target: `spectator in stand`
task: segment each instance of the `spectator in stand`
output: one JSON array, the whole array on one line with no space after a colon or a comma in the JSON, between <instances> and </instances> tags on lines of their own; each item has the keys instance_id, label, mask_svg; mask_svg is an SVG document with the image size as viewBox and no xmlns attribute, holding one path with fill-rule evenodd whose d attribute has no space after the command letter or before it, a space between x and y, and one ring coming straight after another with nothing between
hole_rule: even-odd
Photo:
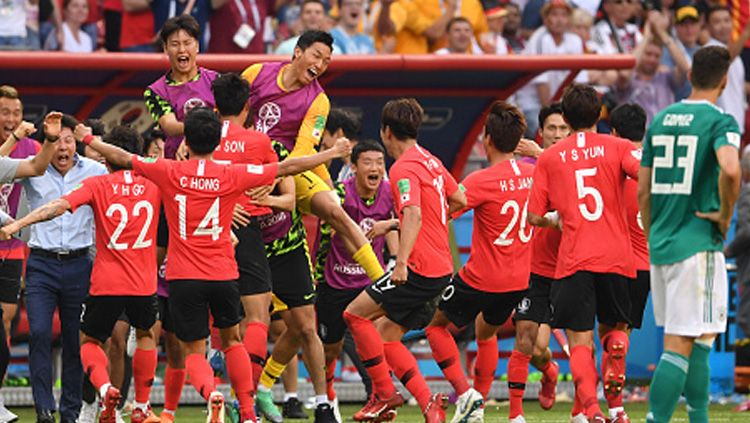
<instances>
[{"instance_id":1,"label":"spectator in stand","mask_svg":"<svg viewBox=\"0 0 750 423\"><path fill-rule=\"evenodd\" d=\"M364 0L338 0L339 12L339 20L338 25L331 30L331 34L334 40L334 54L374 54L376 53L373 39L359 28L362 16L364 12Z\"/></svg>"},{"instance_id":2,"label":"spectator in stand","mask_svg":"<svg viewBox=\"0 0 750 423\"><path fill-rule=\"evenodd\" d=\"M688 68L691 66L693 54L701 47L698 43L698 38L700 34L700 15L697 8L692 5L687 5L679 7L675 13L675 23L674 30L678 39L673 41L683 53L687 60ZM661 38L665 45L664 51L662 55L661 63L671 69L678 69L680 65L672 52L668 39ZM675 100L679 101L687 97L691 91L690 81L686 78L683 83L675 92ZM655 35L660 36L667 32L669 24L669 19L663 18L657 19L659 32L656 26L654 28Z\"/></svg>"},{"instance_id":3,"label":"spectator in stand","mask_svg":"<svg viewBox=\"0 0 750 423\"><path fill-rule=\"evenodd\" d=\"M284 41L278 45L274 52L275 54L288 56L291 57L294 53L295 48L300 35L304 32L310 30L318 30L322 29L326 18L325 7L324 3L320 0L304 0L301 10L300 16L300 20L302 24L302 31L298 34Z\"/></svg>"},{"instance_id":4,"label":"spectator in stand","mask_svg":"<svg viewBox=\"0 0 750 423\"><path fill-rule=\"evenodd\" d=\"M447 46L438 50L433 53L438 55L459 54L477 54L482 55L481 51L477 52L472 51L472 43L474 36L471 24L466 18L460 17L455 17L449 21L446 27L448 42Z\"/></svg>"},{"instance_id":5,"label":"spectator in stand","mask_svg":"<svg viewBox=\"0 0 750 423\"><path fill-rule=\"evenodd\" d=\"M267 53L266 46L266 34L272 31L270 18L274 12L275 4L274 0L212 0L214 11L211 16L210 35L208 51L212 53L230 53L263 54Z\"/></svg>"},{"instance_id":6,"label":"spectator in stand","mask_svg":"<svg viewBox=\"0 0 750 423\"><path fill-rule=\"evenodd\" d=\"M568 31L572 7L564 0L551 0L542 7L541 11L544 21L544 26L535 31L529 40L523 53L525 55L547 55L584 54L583 42L579 36ZM548 105L568 75L569 71L547 71L534 79L516 93L516 102L526 116L528 126L526 135L533 138L538 128L538 115L541 107ZM578 80L587 80L588 76L585 72L581 72Z\"/></svg>"},{"instance_id":7,"label":"spectator in stand","mask_svg":"<svg viewBox=\"0 0 750 423\"><path fill-rule=\"evenodd\" d=\"M443 15L451 15L449 20L455 17L463 17L469 22L473 30L472 45L472 52L476 54L482 53L478 41L482 34L488 31L487 21L485 15L483 7L479 0L455 0L451 6L448 1L442 0L425 0L419 3L419 9L422 14L434 22L439 20ZM439 35L430 40L430 51L433 52L447 45L447 23L439 29Z\"/></svg>"},{"instance_id":8,"label":"spectator in stand","mask_svg":"<svg viewBox=\"0 0 750 423\"><path fill-rule=\"evenodd\" d=\"M735 118L742 133L745 129L745 115L747 107L747 96L745 88L745 68L743 62L738 56L744 45L750 37L750 25L746 26L737 38L733 39L732 19L729 10L724 7L711 7L706 14L706 25L711 38L706 45L718 45L727 48L732 60L728 72L728 79L727 84L716 104Z\"/></svg>"},{"instance_id":9,"label":"spectator in stand","mask_svg":"<svg viewBox=\"0 0 750 423\"><path fill-rule=\"evenodd\" d=\"M154 26L158 31L171 18L181 15L190 15L198 22L201 36L198 40L201 51L207 51L206 40L207 36L206 28L212 10L223 4L224 0L188 0L184 1L168 0L152 0L151 5L154 17Z\"/></svg>"},{"instance_id":10,"label":"spectator in stand","mask_svg":"<svg viewBox=\"0 0 750 423\"><path fill-rule=\"evenodd\" d=\"M598 54L630 54L642 41L643 37L637 25L628 22L633 18L634 13L634 9L630 2L635 2L635 0L603 0L602 7L605 16L594 26L592 33L592 38Z\"/></svg>"},{"instance_id":11,"label":"spectator in stand","mask_svg":"<svg viewBox=\"0 0 750 423\"><path fill-rule=\"evenodd\" d=\"M26 50L28 45L27 38L25 0L3 0L0 4L0 50ZM37 4L39 0L29 0Z\"/></svg>"},{"instance_id":12,"label":"spectator in stand","mask_svg":"<svg viewBox=\"0 0 750 423\"><path fill-rule=\"evenodd\" d=\"M521 33L521 10L516 3L511 2L505 5L505 9L507 12L502 32L505 39L512 50L513 53L521 53L525 47L526 40Z\"/></svg>"},{"instance_id":13,"label":"spectator in stand","mask_svg":"<svg viewBox=\"0 0 750 423\"><path fill-rule=\"evenodd\" d=\"M94 51L95 47L95 40L88 34L82 30L82 26L85 22L89 13L87 0L64 0L63 5L63 13L62 32L63 34L62 43L59 43L56 34L50 34L45 41L44 50L59 50L71 53L90 53Z\"/></svg>"},{"instance_id":14,"label":"spectator in stand","mask_svg":"<svg viewBox=\"0 0 750 423\"><path fill-rule=\"evenodd\" d=\"M122 19L123 7L122 0L103 0L103 5L102 3L105 31L105 48L107 51L114 52L120 51L120 36L122 29Z\"/></svg>"},{"instance_id":15,"label":"spectator in stand","mask_svg":"<svg viewBox=\"0 0 750 423\"><path fill-rule=\"evenodd\" d=\"M581 38L584 43L584 47L587 53L593 53L598 51L598 47L592 39L592 31L594 20L593 16L589 14L586 10L579 8L572 10L571 19L570 30Z\"/></svg>"},{"instance_id":16,"label":"spectator in stand","mask_svg":"<svg viewBox=\"0 0 750 423\"><path fill-rule=\"evenodd\" d=\"M485 11L489 31L481 35L481 45L484 52L490 54L506 55L512 52L510 45L503 35L503 31L506 24L506 18L508 14L508 10L503 7L496 7Z\"/></svg>"},{"instance_id":17,"label":"spectator in stand","mask_svg":"<svg viewBox=\"0 0 750 423\"><path fill-rule=\"evenodd\" d=\"M122 0L122 4L123 10L121 14L121 21L122 25L121 29L119 46L121 51L128 52L157 52L156 39L154 24L154 16L151 8L151 4L150 0Z\"/></svg>"},{"instance_id":18,"label":"spectator in stand","mask_svg":"<svg viewBox=\"0 0 750 423\"><path fill-rule=\"evenodd\" d=\"M687 73L689 66L685 55L665 29L669 22L666 16L654 13L646 24L644 40L633 53L636 58L636 67L631 71L620 71L613 92L618 103L637 103L646 111L647 126L658 112L675 101L674 92L687 78ZM676 56L680 65L671 70L660 65L662 54L662 44L666 45Z\"/></svg>"}]
</instances>

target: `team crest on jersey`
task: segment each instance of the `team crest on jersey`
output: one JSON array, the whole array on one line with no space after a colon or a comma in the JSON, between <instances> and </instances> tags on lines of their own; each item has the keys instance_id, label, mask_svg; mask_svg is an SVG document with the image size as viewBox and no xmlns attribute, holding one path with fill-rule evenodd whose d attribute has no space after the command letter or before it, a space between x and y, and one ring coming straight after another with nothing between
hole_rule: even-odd
<instances>
[{"instance_id":1,"label":"team crest on jersey","mask_svg":"<svg viewBox=\"0 0 750 423\"><path fill-rule=\"evenodd\" d=\"M183 111L186 116L191 110L192 110L199 107L207 107L206 103L202 99L194 97L189 99L184 103L183 107Z\"/></svg>"},{"instance_id":2,"label":"team crest on jersey","mask_svg":"<svg viewBox=\"0 0 750 423\"><path fill-rule=\"evenodd\" d=\"M313 130L312 135L315 139L320 139L323 133L323 131L325 127L326 120L325 116L318 116L316 119Z\"/></svg>"},{"instance_id":3,"label":"team crest on jersey","mask_svg":"<svg viewBox=\"0 0 750 423\"><path fill-rule=\"evenodd\" d=\"M267 133L271 129L281 120L281 108L275 103L269 102L262 105L258 112L258 119L256 123L256 130L263 133Z\"/></svg>"},{"instance_id":4,"label":"team crest on jersey","mask_svg":"<svg viewBox=\"0 0 750 423\"><path fill-rule=\"evenodd\" d=\"M364 234L368 233L374 226L374 224L377 222L373 219L368 217L359 222L360 229L361 229Z\"/></svg>"},{"instance_id":5,"label":"team crest on jersey","mask_svg":"<svg viewBox=\"0 0 750 423\"><path fill-rule=\"evenodd\" d=\"M410 198L410 181L407 179L401 179L397 182L397 186L399 191L401 203L409 202Z\"/></svg>"}]
</instances>

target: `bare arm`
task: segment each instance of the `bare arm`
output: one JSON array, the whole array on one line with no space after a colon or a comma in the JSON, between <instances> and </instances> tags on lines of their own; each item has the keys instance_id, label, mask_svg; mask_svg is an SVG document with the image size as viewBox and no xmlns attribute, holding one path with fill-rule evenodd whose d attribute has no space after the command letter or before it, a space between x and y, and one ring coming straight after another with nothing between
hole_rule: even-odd
<instances>
[{"instance_id":1,"label":"bare arm","mask_svg":"<svg viewBox=\"0 0 750 423\"><path fill-rule=\"evenodd\" d=\"M528 212L527 222L532 225L542 227L558 227L558 221L549 217L548 215L542 216L537 215L531 212Z\"/></svg>"},{"instance_id":2,"label":"bare arm","mask_svg":"<svg viewBox=\"0 0 750 423\"><path fill-rule=\"evenodd\" d=\"M719 182L720 212L721 223L726 223L726 228L720 227L725 235L731 220L735 204L739 195L741 184L741 170L738 156L737 149L732 146L723 146L716 151L718 162L720 167Z\"/></svg>"},{"instance_id":3,"label":"bare arm","mask_svg":"<svg viewBox=\"0 0 750 423\"><path fill-rule=\"evenodd\" d=\"M179 136L184 134L184 126L183 122L178 121L174 113L167 113L158 120L159 125L166 134L170 136Z\"/></svg>"},{"instance_id":4,"label":"bare arm","mask_svg":"<svg viewBox=\"0 0 750 423\"><path fill-rule=\"evenodd\" d=\"M445 12L430 26L422 33L431 41L436 41L445 35L447 23L455 16L456 9L454 0L447 0L444 2L445 6Z\"/></svg>"},{"instance_id":5,"label":"bare arm","mask_svg":"<svg viewBox=\"0 0 750 423\"><path fill-rule=\"evenodd\" d=\"M539 101L542 106L549 105L551 97L550 87L548 83L544 82L545 83L540 83L535 85Z\"/></svg>"},{"instance_id":6,"label":"bare arm","mask_svg":"<svg viewBox=\"0 0 750 423\"><path fill-rule=\"evenodd\" d=\"M122 0L122 4L123 8L126 12L136 12L143 11L149 9L151 5L149 0Z\"/></svg>"},{"instance_id":7,"label":"bare arm","mask_svg":"<svg viewBox=\"0 0 750 423\"><path fill-rule=\"evenodd\" d=\"M408 277L407 262L416 242L422 224L421 209L419 206L411 205L406 207L402 210L403 218L399 241L399 248L396 257L396 264L391 279L394 283L399 284L405 283Z\"/></svg>"},{"instance_id":8,"label":"bare arm","mask_svg":"<svg viewBox=\"0 0 750 423\"><path fill-rule=\"evenodd\" d=\"M456 212L465 208L467 204L467 200L466 196L462 190L458 189L452 194L447 197L449 207L448 214L449 216Z\"/></svg>"},{"instance_id":9,"label":"bare arm","mask_svg":"<svg viewBox=\"0 0 750 423\"><path fill-rule=\"evenodd\" d=\"M229 0L211 0L211 6L213 10L217 10L224 6Z\"/></svg>"},{"instance_id":10,"label":"bare arm","mask_svg":"<svg viewBox=\"0 0 750 423\"><path fill-rule=\"evenodd\" d=\"M44 174L48 167L56 148L56 142L59 138L60 133L62 128L61 124L62 114L58 112L51 112L45 117L44 126L45 141L40 152L30 159L21 161L16 171L16 178L32 177Z\"/></svg>"},{"instance_id":11,"label":"bare arm","mask_svg":"<svg viewBox=\"0 0 750 423\"><path fill-rule=\"evenodd\" d=\"M20 125L13 131L6 140L0 147L0 156L5 157L9 156L13 149L13 148L17 141L29 136L35 132L36 132L36 129L32 123L26 121L22 121Z\"/></svg>"},{"instance_id":12,"label":"bare arm","mask_svg":"<svg viewBox=\"0 0 750 423\"><path fill-rule=\"evenodd\" d=\"M727 48L733 61L742 51L747 40L750 39L750 22L748 22L740 35L737 39L733 40L728 44Z\"/></svg>"},{"instance_id":13,"label":"bare arm","mask_svg":"<svg viewBox=\"0 0 750 423\"><path fill-rule=\"evenodd\" d=\"M381 9L377 21L377 26L378 32L382 37L395 35L396 31L395 25L390 16L390 10L391 6L395 0L381 0Z\"/></svg>"},{"instance_id":14,"label":"bare arm","mask_svg":"<svg viewBox=\"0 0 750 423\"><path fill-rule=\"evenodd\" d=\"M284 177L278 184L280 193L277 195L268 195L261 199L252 201L253 204L270 207L277 210L291 211L296 207L295 198L296 200L294 179L291 177Z\"/></svg>"},{"instance_id":15,"label":"bare arm","mask_svg":"<svg viewBox=\"0 0 750 423\"><path fill-rule=\"evenodd\" d=\"M286 159L278 164L278 176L284 176L297 174L314 168L332 159L345 157L351 154L351 145L347 138L339 138L333 147L322 152L310 156L290 157Z\"/></svg>"},{"instance_id":16,"label":"bare arm","mask_svg":"<svg viewBox=\"0 0 750 423\"><path fill-rule=\"evenodd\" d=\"M641 215L641 220L643 228L643 232L648 242L650 231L650 216L651 185L652 167L641 167L639 171L638 186L638 198L639 208Z\"/></svg>"},{"instance_id":17,"label":"bare arm","mask_svg":"<svg viewBox=\"0 0 750 423\"><path fill-rule=\"evenodd\" d=\"M6 240L22 229L32 224L53 219L63 214L71 208L70 204L66 199L58 198L34 210L22 218L11 223L0 229L0 239Z\"/></svg>"},{"instance_id":18,"label":"bare arm","mask_svg":"<svg viewBox=\"0 0 750 423\"><path fill-rule=\"evenodd\" d=\"M389 231L385 236L386 243L389 253L393 256L397 256L399 249L399 233L396 231Z\"/></svg>"},{"instance_id":19,"label":"bare arm","mask_svg":"<svg viewBox=\"0 0 750 423\"><path fill-rule=\"evenodd\" d=\"M104 156L107 161L122 168L131 169L132 167L132 158L133 154L111 144L105 143L98 137L90 136L91 129L80 123L75 129L74 134L76 139L85 143Z\"/></svg>"}]
</instances>

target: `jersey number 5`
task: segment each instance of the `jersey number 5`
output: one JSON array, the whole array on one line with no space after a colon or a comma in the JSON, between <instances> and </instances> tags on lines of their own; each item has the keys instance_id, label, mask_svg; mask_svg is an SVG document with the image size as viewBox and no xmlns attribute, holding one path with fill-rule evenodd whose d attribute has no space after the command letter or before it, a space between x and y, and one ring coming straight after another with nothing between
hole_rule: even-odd
<instances>
[{"instance_id":1,"label":"jersey number 5","mask_svg":"<svg viewBox=\"0 0 750 423\"><path fill-rule=\"evenodd\" d=\"M220 198L217 196L196 229L192 233L193 236L211 236L214 241L218 240L223 231L223 227L219 226L220 206ZM178 213L179 227L179 235L183 240L187 239L187 224L186 220L187 206L187 197L183 194L176 194L175 197L179 207Z\"/></svg>"},{"instance_id":2,"label":"jersey number 5","mask_svg":"<svg viewBox=\"0 0 750 423\"><path fill-rule=\"evenodd\" d=\"M112 203L106 211L106 216L110 218L117 212L120 216L120 220L112 235L108 244L108 248L115 250L125 250L129 248L128 243L124 243L118 242L119 238L126 227L129 217L129 213L125 206L119 203ZM137 202L133 208L132 215L136 217L140 215L142 211L146 211L146 220L132 248L135 249L149 248L152 244L152 240L145 240L145 239L153 218L153 206L146 200Z\"/></svg>"},{"instance_id":3,"label":"jersey number 5","mask_svg":"<svg viewBox=\"0 0 750 423\"><path fill-rule=\"evenodd\" d=\"M604 207L602 194L594 187L585 185L585 178L597 175L597 168L595 167L589 168L579 169L575 171L577 196L580 201L587 197L592 197L594 204L594 211L589 211L587 204L579 203L579 211L584 219L590 221L595 221L602 217Z\"/></svg>"}]
</instances>

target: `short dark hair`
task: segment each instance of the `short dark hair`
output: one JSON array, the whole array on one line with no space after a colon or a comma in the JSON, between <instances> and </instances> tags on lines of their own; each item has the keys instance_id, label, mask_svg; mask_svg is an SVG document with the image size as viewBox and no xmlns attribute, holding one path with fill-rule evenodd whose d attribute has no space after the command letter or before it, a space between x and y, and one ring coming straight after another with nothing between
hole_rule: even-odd
<instances>
[{"instance_id":1,"label":"short dark hair","mask_svg":"<svg viewBox=\"0 0 750 423\"><path fill-rule=\"evenodd\" d=\"M304 51L315 43L319 42L324 44L333 50L333 38L330 33L324 31L318 30L307 30L300 36L295 46L303 51Z\"/></svg>"},{"instance_id":2,"label":"short dark hair","mask_svg":"<svg viewBox=\"0 0 750 423\"><path fill-rule=\"evenodd\" d=\"M639 105L635 103L626 103L618 106L609 114L609 122L612 128L617 131L617 135L632 141L639 142L643 140L646 128L646 114L643 108Z\"/></svg>"},{"instance_id":3,"label":"short dark hair","mask_svg":"<svg viewBox=\"0 0 750 423\"><path fill-rule=\"evenodd\" d=\"M90 127L92 131L92 135L102 137L105 133L105 126L104 122L100 119L94 118L88 118L83 121L85 126Z\"/></svg>"},{"instance_id":4,"label":"short dark hair","mask_svg":"<svg viewBox=\"0 0 750 423\"><path fill-rule=\"evenodd\" d=\"M473 30L473 27L470 21L464 17L463 16L459 16L451 19L447 22L446 27L446 32L449 32L453 25L459 23L464 23L468 24Z\"/></svg>"},{"instance_id":5,"label":"short dark hair","mask_svg":"<svg viewBox=\"0 0 750 423\"><path fill-rule=\"evenodd\" d=\"M382 144L374 140L370 139L366 139L359 142L353 147L351 155L351 163L356 164L358 159L361 154L370 151L376 151L381 153L385 156L385 150Z\"/></svg>"},{"instance_id":6,"label":"short dark hair","mask_svg":"<svg viewBox=\"0 0 750 423\"><path fill-rule=\"evenodd\" d=\"M712 14L717 13L723 11L727 12L731 14L731 12L727 7L721 6L713 6L709 7L705 15L705 19L706 23L709 21Z\"/></svg>"},{"instance_id":7,"label":"short dark hair","mask_svg":"<svg viewBox=\"0 0 750 423\"><path fill-rule=\"evenodd\" d=\"M590 85L574 83L566 88L563 95L562 102L563 117L568 123L573 131L592 127L598 121L601 111L601 100L595 89Z\"/></svg>"},{"instance_id":8,"label":"short dark hair","mask_svg":"<svg viewBox=\"0 0 750 423\"><path fill-rule=\"evenodd\" d=\"M156 139L160 139L165 140L166 138L165 133L160 129L155 127L143 134L143 144L142 151L141 155L146 155L151 145Z\"/></svg>"},{"instance_id":9,"label":"short dark hair","mask_svg":"<svg viewBox=\"0 0 750 423\"><path fill-rule=\"evenodd\" d=\"M196 40L200 40L200 26L197 20L192 16L188 14L180 14L169 19L165 22L159 33L160 40L165 47L169 38L169 37L180 30L183 30Z\"/></svg>"},{"instance_id":10,"label":"short dark hair","mask_svg":"<svg viewBox=\"0 0 750 423\"><path fill-rule=\"evenodd\" d=\"M235 73L229 73L218 76L212 83L212 89L217 109L222 116L238 116L242 111L250 96L250 87L248 81L241 77Z\"/></svg>"},{"instance_id":11,"label":"short dark hair","mask_svg":"<svg viewBox=\"0 0 750 423\"><path fill-rule=\"evenodd\" d=\"M67 128L71 130L72 131L74 131L79 122L74 116L68 114L64 114L62 115L61 124L61 129Z\"/></svg>"},{"instance_id":12,"label":"short dark hair","mask_svg":"<svg viewBox=\"0 0 750 423\"><path fill-rule=\"evenodd\" d=\"M189 112L185 117L184 122L184 129L185 139L188 146L192 151L198 154L203 155L212 153L220 143L222 126L216 113L211 109L204 107L197 107Z\"/></svg>"},{"instance_id":13,"label":"short dark hair","mask_svg":"<svg viewBox=\"0 0 750 423\"><path fill-rule=\"evenodd\" d=\"M330 110L326 123L325 130L332 134L341 129L343 132L344 136L351 140L357 140L361 130L359 119L353 114L341 108L334 108Z\"/></svg>"},{"instance_id":14,"label":"short dark hair","mask_svg":"<svg viewBox=\"0 0 750 423\"><path fill-rule=\"evenodd\" d=\"M130 153L140 155L142 150L143 140L138 131L128 125L118 125L111 130L110 132L103 136L102 140L107 143L118 147ZM108 160L107 162L110 168L115 171L123 169L123 168L112 163Z\"/></svg>"},{"instance_id":15,"label":"short dark hair","mask_svg":"<svg viewBox=\"0 0 750 423\"><path fill-rule=\"evenodd\" d=\"M400 98L388 101L382 109L381 120L381 129L389 128L395 137L399 140L404 141L410 139L416 139L420 127L424 117L424 112L420 104L413 98Z\"/></svg>"},{"instance_id":16,"label":"short dark hair","mask_svg":"<svg viewBox=\"0 0 750 423\"><path fill-rule=\"evenodd\" d=\"M325 12L328 8L325 3L321 0L304 0L301 5L300 10L301 11L308 4L312 3L319 4L322 8L323 6L324 12ZM340 7L340 4L337 5Z\"/></svg>"},{"instance_id":17,"label":"short dark hair","mask_svg":"<svg viewBox=\"0 0 750 423\"><path fill-rule=\"evenodd\" d=\"M496 101L491 106L485 122L485 136L488 136L493 146L503 153L509 153L514 151L518 144L527 127L526 121L523 113L515 106L503 101Z\"/></svg>"},{"instance_id":18,"label":"short dark hair","mask_svg":"<svg viewBox=\"0 0 750 423\"><path fill-rule=\"evenodd\" d=\"M699 49L695 54L693 58L690 81L694 88L701 89L713 89L718 88L728 71L731 62L731 58L727 48L720 46L707 46Z\"/></svg>"},{"instance_id":19,"label":"short dark hair","mask_svg":"<svg viewBox=\"0 0 750 423\"><path fill-rule=\"evenodd\" d=\"M548 117L554 114L560 114L562 117L563 113L562 106L560 102L555 102L543 107L539 110L538 119L539 130L543 129L545 124Z\"/></svg>"}]
</instances>

